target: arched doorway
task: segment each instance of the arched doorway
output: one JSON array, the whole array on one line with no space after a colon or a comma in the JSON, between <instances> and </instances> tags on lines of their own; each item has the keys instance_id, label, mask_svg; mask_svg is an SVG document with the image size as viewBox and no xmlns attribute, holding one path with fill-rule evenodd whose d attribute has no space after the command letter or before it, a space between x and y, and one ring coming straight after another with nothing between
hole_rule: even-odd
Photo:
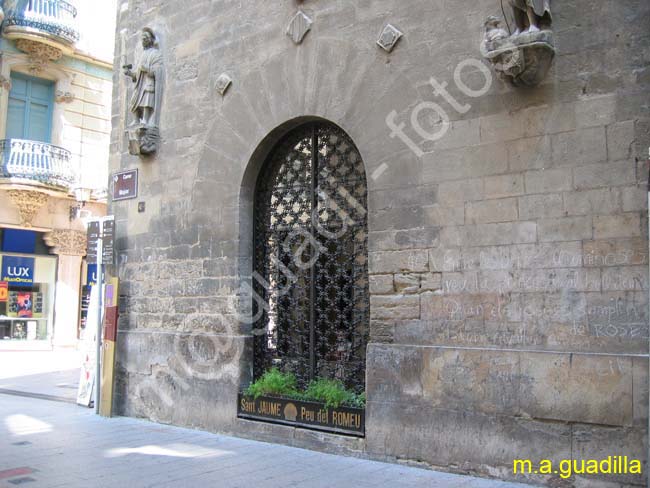
<instances>
[{"instance_id":1,"label":"arched doorway","mask_svg":"<svg viewBox=\"0 0 650 488\"><path fill-rule=\"evenodd\" d=\"M302 386L316 378L340 379L349 388L362 392L365 387L365 364L369 325L368 256L367 245L367 189L364 166L359 151L346 133L332 123L320 121L307 123L292 130L275 145L263 165L255 187L254 210L254 291L263 301L255 300L253 314L260 319L254 324L254 377L258 377L271 367L293 372Z\"/></svg>"}]
</instances>

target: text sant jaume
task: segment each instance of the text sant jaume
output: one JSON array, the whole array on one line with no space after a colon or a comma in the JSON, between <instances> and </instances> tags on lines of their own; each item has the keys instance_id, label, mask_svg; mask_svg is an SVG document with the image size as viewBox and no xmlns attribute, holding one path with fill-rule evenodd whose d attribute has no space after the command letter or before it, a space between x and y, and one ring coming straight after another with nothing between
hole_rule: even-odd
<instances>
[{"instance_id":1,"label":"text sant jaume","mask_svg":"<svg viewBox=\"0 0 650 488\"><path fill-rule=\"evenodd\" d=\"M242 395L239 399L238 412L240 417L257 418L267 420L276 420L283 423L289 423L328 430L337 430L348 431L356 434L363 433L364 423L364 416L362 410L344 407L336 408L325 408L322 404L267 397L262 397L256 400Z\"/></svg>"}]
</instances>

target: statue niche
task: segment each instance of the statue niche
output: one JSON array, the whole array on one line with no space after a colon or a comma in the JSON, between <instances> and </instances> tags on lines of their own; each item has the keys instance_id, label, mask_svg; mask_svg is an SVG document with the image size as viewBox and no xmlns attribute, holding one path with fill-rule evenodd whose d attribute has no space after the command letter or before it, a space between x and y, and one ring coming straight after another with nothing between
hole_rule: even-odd
<instances>
[{"instance_id":1,"label":"statue niche","mask_svg":"<svg viewBox=\"0 0 650 488\"><path fill-rule=\"evenodd\" d=\"M552 63L555 53L553 34L551 27L552 22L551 5L551 0L509 0L515 25L515 31L510 35L501 25L501 21L498 17L490 16L485 23L485 34L481 47L481 51L484 57L489 60L500 77L516 86L534 86L540 83L545 77Z\"/></svg>"},{"instance_id":2,"label":"statue niche","mask_svg":"<svg viewBox=\"0 0 650 488\"><path fill-rule=\"evenodd\" d=\"M141 36L143 51L134 72L133 65L124 63L123 67L124 73L135 85L133 94L130 100L130 110L134 117L132 124L128 126L126 131L129 138L129 152L134 155L144 155L151 154L157 151L159 143L159 129L162 95L164 83L164 70L162 56L158 47L156 36L150 28L144 27Z\"/></svg>"}]
</instances>

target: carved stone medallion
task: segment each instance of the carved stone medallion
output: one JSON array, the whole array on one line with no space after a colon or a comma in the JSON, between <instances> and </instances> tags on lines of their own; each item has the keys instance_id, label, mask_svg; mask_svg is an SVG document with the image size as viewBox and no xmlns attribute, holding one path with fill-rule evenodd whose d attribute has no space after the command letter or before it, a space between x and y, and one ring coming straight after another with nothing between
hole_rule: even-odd
<instances>
[{"instance_id":1,"label":"carved stone medallion","mask_svg":"<svg viewBox=\"0 0 650 488\"><path fill-rule=\"evenodd\" d=\"M228 89L232 83L232 80L228 74L224 73L217 78L216 83L216 88L219 93L223 96Z\"/></svg>"},{"instance_id":2,"label":"carved stone medallion","mask_svg":"<svg viewBox=\"0 0 650 488\"><path fill-rule=\"evenodd\" d=\"M304 38L311 28L312 21L303 11L298 11L292 19L289 24L286 33L293 41L296 44L300 44Z\"/></svg>"},{"instance_id":3,"label":"carved stone medallion","mask_svg":"<svg viewBox=\"0 0 650 488\"><path fill-rule=\"evenodd\" d=\"M398 42L403 35L403 33L391 24L387 24L382 31L377 42L378 45L388 52L391 52Z\"/></svg>"}]
</instances>

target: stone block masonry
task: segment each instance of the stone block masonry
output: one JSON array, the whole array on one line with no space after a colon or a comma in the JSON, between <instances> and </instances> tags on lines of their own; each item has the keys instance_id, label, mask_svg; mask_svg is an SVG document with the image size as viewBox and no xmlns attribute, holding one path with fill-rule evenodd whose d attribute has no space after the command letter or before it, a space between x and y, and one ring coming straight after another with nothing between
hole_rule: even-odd
<instances>
[{"instance_id":1,"label":"stone block masonry","mask_svg":"<svg viewBox=\"0 0 650 488\"><path fill-rule=\"evenodd\" d=\"M311 2L300 6L314 23L298 46L283 33L298 8L291 2L224 2L216 9L204 0L182 10L170 0L154 8L135 0L119 13L119 27L132 37L146 24L158 31L167 69L159 153L146 163L130 156L122 132L112 131L112 171L139 167L140 200L148 202L146 213L138 213L136 200L110 204L117 218L119 269L124 297L120 326L116 407L122 414L267 440L384 459L414 461L451 470L557 486L554 476L512 477L512 458L553 459L625 455L646 460L642 442L647 439L648 297L647 150L650 145L649 76L639 53L648 52L649 2L591 2L579 0L553 3L553 27L558 51L548 77L536 88L518 89L494 79L487 93L476 99L463 94L454 84L454 67L468 58L482 59L477 47L483 19L501 12L496 0L459 0L453 3L387 0L367 4ZM236 418L236 393L251 380L253 332L240 315L254 307L245 285L252 281L255 178L274 143L298 122L323 118L340 126L353 140L366 164L370 309L370 338L366 360L366 439L353 443L345 438L246 422ZM419 103L438 103L450 116L450 132L439 141L423 142L408 117ZM572 484L599 488L643 486L643 476L575 475ZM374 43L388 21L405 34L390 54ZM384 122L392 110L422 154L415 154ZM431 77L446 85L459 105L470 107L462 114L432 90ZM129 99L123 84L115 83L114 119ZM462 79L477 90L485 82L479 70L465 69ZM234 81L223 97L215 91L216 78L225 71ZM420 126L434 132L441 122L421 113Z\"/></svg>"}]
</instances>

